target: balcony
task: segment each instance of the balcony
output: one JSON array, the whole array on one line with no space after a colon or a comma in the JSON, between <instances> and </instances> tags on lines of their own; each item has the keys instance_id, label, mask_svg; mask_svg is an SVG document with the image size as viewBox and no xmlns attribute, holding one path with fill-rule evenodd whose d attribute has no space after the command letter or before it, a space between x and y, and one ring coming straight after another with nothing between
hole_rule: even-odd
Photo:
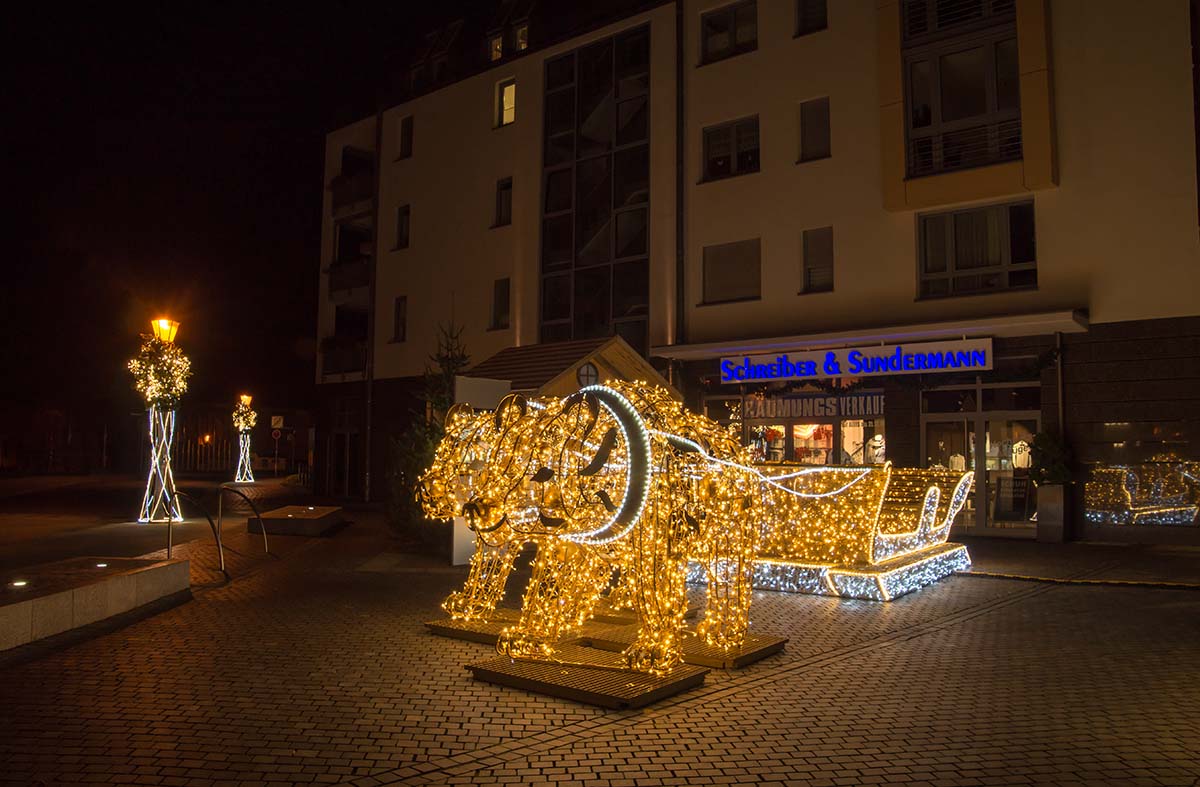
<instances>
[{"instance_id":1,"label":"balcony","mask_svg":"<svg viewBox=\"0 0 1200 787\"><path fill-rule=\"evenodd\" d=\"M375 179L374 172L370 170L365 170L349 174L341 174L332 179L330 185L333 212L337 213L347 207L361 202L370 200L374 197Z\"/></svg>"},{"instance_id":2,"label":"balcony","mask_svg":"<svg viewBox=\"0 0 1200 787\"><path fill-rule=\"evenodd\" d=\"M346 291L368 286L369 282L372 258L368 256L362 256L351 260L336 261L330 265L327 270L329 277L329 292Z\"/></svg>"},{"instance_id":3,"label":"balcony","mask_svg":"<svg viewBox=\"0 0 1200 787\"><path fill-rule=\"evenodd\" d=\"M360 373L365 370L366 343L365 339L333 335L326 337L321 341L322 375Z\"/></svg>"},{"instance_id":4,"label":"balcony","mask_svg":"<svg viewBox=\"0 0 1200 787\"><path fill-rule=\"evenodd\" d=\"M908 174L910 178L977 167L1022 159L1022 140L1021 119L1017 117L983 125L919 136L914 132L910 132L908 155Z\"/></svg>"}]
</instances>

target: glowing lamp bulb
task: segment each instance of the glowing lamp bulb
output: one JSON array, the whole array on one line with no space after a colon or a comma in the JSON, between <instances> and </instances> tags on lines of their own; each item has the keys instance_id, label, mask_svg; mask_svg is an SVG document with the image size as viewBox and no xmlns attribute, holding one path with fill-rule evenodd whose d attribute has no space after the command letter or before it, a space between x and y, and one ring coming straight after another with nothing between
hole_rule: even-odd
<instances>
[{"instance_id":1,"label":"glowing lamp bulb","mask_svg":"<svg viewBox=\"0 0 1200 787\"><path fill-rule=\"evenodd\" d=\"M239 398L242 405L249 407L252 401L252 395L248 394L242 394Z\"/></svg>"},{"instance_id":2,"label":"glowing lamp bulb","mask_svg":"<svg viewBox=\"0 0 1200 787\"><path fill-rule=\"evenodd\" d=\"M154 336L158 339L167 343L172 343L175 337L180 323L168 318L159 318L151 321Z\"/></svg>"},{"instance_id":3,"label":"glowing lamp bulb","mask_svg":"<svg viewBox=\"0 0 1200 787\"><path fill-rule=\"evenodd\" d=\"M11 587L19 588L24 587L28 584L26 580L16 580L11 583Z\"/></svg>"}]
</instances>

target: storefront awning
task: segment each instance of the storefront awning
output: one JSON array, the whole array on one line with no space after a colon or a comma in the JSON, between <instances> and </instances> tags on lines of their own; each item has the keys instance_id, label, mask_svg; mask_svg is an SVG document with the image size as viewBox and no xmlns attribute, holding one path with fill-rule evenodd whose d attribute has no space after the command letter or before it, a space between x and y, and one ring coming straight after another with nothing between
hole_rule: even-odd
<instances>
[{"instance_id":1,"label":"storefront awning","mask_svg":"<svg viewBox=\"0 0 1200 787\"><path fill-rule=\"evenodd\" d=\"M704 360L732 356L768 354L778 352L829 349L856 345L989 337L1002 338L1085 332L1088 327L1087 314L1082 309L907 325L824 333L753 339L733 339L714 342L651 347L651 356L680 360Z\"/></svg>"}]
</instances>

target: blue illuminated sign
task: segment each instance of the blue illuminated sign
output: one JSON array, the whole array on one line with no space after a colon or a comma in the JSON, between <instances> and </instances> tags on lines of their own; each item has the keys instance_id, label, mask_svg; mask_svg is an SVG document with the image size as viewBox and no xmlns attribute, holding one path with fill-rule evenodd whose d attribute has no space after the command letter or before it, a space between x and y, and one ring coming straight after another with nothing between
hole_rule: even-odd
<instances>
[{"instance_id":1,"label":"blue illuminated sign","mask_svg":"<svg viewBox=\"0 0 1200 787\"><path fill-rule=\"evenodd\" d=\"M722 358L720 362L721 383L762 382L776 380L818 379L844 376L865 377L904 374L991 370L992 366L992 341L985 339L884 346L848 348L810 352Z\"/></svg>"}]
</instances>

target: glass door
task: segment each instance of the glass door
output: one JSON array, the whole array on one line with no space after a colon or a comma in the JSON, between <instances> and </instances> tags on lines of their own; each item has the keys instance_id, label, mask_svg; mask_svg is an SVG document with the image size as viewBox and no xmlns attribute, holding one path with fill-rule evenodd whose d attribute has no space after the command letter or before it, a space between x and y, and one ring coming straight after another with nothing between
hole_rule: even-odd
<instances>
[{"instance_id":1,"label":"glass door","mask_svg":"<svg viewBox=\"0 0 1200 787\"><path fill-rule=\"evenodd\" d=\"M1039 427L1038 418L1029 414L1015 417L999 416L995 413L988 413L984 426L986 446L986 479L988 498L988 526L996 528L1034 527L1036 508L1036 497L1030 475L1031 445Z\"/></svg>"},{"instance_id":2,"label":"glass door","mask_svg":"<svg viewBox=\"0 0 1200 787\"><path fill-rule=\"evenodd\" d=\"M960 417L955 419L937 420L926 420L924 425L925 467L963 472L976 469L976 419L972 417ZM971 528L979 525L979 485L977 484L976 493L968 499L963 511L959 513L956 523Z\"/></svg>"}]
</instances>

